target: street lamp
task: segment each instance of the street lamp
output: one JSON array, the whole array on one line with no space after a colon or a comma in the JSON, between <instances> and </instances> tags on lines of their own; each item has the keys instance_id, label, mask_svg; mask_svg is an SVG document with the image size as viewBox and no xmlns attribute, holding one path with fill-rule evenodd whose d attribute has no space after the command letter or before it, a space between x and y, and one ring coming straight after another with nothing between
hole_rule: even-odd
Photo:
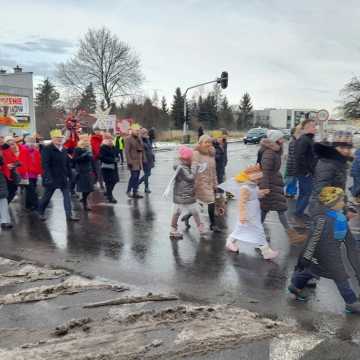
<instances>
[{"instance_id":1,"label":"street lamp","mask_svg":"<svg viewBox=\"0 0 360 360\"><path fill-rule=\"evenodd\" d=\"M188 143L190 142L190 138L188 134L187 133L188 129L187 116L187 105L186 96L189 90L206 85L213 83L219 83L222 89L226 89L228 85L228 72L224 70L221 74L221 76L212 81L206 82L192 86L186 89L186 90L183 96L184 100L184 114L183 135L183 141L184 143Z\"/></svg>"}]
</instances>

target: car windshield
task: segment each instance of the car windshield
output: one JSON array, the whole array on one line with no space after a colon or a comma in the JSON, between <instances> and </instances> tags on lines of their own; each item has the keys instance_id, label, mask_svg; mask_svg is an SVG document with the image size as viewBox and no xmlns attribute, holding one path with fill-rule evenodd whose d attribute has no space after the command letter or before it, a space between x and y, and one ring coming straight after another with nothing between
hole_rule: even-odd
<instances>
[{"instance_id":1,"label":"car windshield","mask_svg":"<svg viewBox=\"0 0 360 360\"><path fill-rule=\"evenodd\" d=\"M249 130L248 135L252 136L257 135L262 135L266 132L264 130L258 129L252 129L254 130Z\"/></svg>"}]
</instances>

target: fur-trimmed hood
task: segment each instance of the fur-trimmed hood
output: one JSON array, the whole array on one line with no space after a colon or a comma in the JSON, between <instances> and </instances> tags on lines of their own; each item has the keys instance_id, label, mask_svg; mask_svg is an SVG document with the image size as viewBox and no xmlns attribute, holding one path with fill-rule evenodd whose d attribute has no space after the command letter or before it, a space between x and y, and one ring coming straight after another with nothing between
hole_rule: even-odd
<instances>
[{"instance_id":1,"label":"fur-trimmed hood","mask_svg":"<svg viewBox=\"0 0 360 360\"><path fill-rule=\"evenodd\" d=\"M262 139L260 143L261 146L263 151L267 149L270 149L276 152L280 152L282 151L282 147L281 145L266 138L264 139Z\"/></svg>"},{"instance_id":2,"label":"fur-trimmed hood","mask_svg":"<svg viewBox=\"0 0 360 360\"><path fill-rule=\"evenodd\" d=\"M353 161L353 157L347 157L342 155L332 146L328 144L324 143L315 143L314 146L314 152L318 158L319 159L324 159L337 161L343 163L345 163L349 161Z\"/></svg>"},{"instance_id":3,"label":"fur-trimmed hood","mask_svg":"<svg viewBox=\"0 0 360 360\"><path fill-rule=\"evenodd\" d=\"M211 157L214 157L215 155L215 148L213 146L209 147L208 151L204 151L204 150L201 146L197 145L194 149L194 151L196 151L203 155L207 155Z\"/></svg>"}]
</instances>

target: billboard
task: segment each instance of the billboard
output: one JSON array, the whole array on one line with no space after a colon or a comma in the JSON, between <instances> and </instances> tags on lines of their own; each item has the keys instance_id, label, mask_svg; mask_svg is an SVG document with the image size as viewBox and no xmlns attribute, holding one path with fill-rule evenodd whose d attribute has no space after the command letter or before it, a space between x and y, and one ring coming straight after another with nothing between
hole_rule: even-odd
<instances>
[{"instance_id":1,"label":"billboard","mask_svg":"<svg viewBox=\"0 0 360 360\"><path fill-rule=\"evenodd\" d=\"M27 97L5 94L0 94L0 125L7 126L14 128L26 129L30 128L30 117L29 98Z\"/></svg>"}]
</instances>

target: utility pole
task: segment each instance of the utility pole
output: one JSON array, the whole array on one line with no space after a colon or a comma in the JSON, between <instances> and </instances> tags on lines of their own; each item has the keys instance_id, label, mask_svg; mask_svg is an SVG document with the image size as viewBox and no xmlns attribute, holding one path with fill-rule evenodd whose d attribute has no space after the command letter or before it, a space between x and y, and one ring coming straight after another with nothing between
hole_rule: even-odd
<instances>
[{"instance_id":1,"label":"utility pole","mask_svg":"<svg viewBox=\"0 0 360 360\"><path fill-rule=\"evenodd\" d=\"M222 89L226 89L228 85L228 72L224 71L223 70L220 77L208 82L206 82L192 86L186 89L186 90L183 96L184 100L184 114L183 135L183 143L186 143L185 144L190 142L190 137L188 134L187 112L187 104L186 97L189 90L206 85L213 83L216 83L220 84Z\"/></svg>"}]
</instances>

